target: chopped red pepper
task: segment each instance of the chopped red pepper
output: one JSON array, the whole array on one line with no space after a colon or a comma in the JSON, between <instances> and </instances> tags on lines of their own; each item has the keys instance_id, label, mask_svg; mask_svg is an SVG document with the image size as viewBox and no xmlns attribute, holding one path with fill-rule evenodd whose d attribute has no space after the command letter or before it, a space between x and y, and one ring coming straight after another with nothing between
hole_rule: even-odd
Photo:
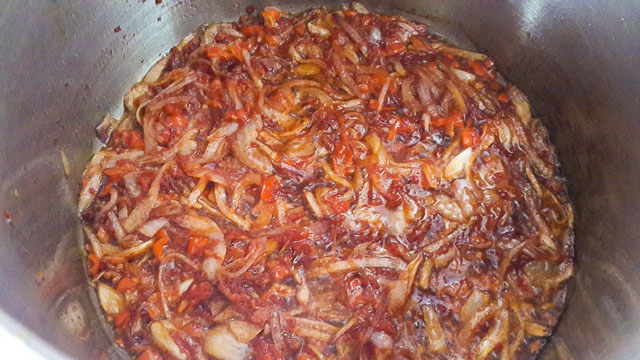
<instances>
[{"instance_id":1,"label":"chopped red pepper","mask_svg":"<svg viewBox=\"0 0 640 360\"><path fill-rule=\"evenodd\" d=\"M159 260L162 260L164 255L163 252L163 247L169 242L169 238L164 230L162 230L158 232L157 240L154 242L153 247L153 253L155 257Z\"/></svg>"}]
</instances>

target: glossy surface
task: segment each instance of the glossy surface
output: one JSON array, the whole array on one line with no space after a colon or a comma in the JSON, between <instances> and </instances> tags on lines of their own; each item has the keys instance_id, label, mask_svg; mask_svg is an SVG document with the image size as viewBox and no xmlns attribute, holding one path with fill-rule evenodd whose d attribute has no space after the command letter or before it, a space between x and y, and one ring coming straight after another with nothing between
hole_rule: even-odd
<instances>
[{"instance_id":1,"label":"glossy surface","mask_svg":"<svg viewBox=\"0 0 640 360\"><path fill-rule=\"evenodd\" d=\"M125 95L125 112L118 122L108 115L97 131L108 145L93 156L83 174L78 208L87 234L88 267L106 317L117 337L114 341L136 357L202 359L205 353L256 359L323 357L327 359L374 358L475 358L528 359L540 352L566 301L566 281L573 273L573 216L554 148L538 119L532 118L526 96L502 78L486 55L455 48L430 33L429 28L396 16L381 16L359 6L332 13L316 9L292 15L271 6L231 24L213 24L187 36ZM229 342L234 346L207 346Z\"/></svg>"},{"instance_id":2,"label":"glossy surface","mask_svg":"<svg viewBox=\"0 0 640 360\"><path fill-rule=\"evenodd\" d=\"M166 0L162 3L129 1L102 5L77 1L48 1L3 2L0 6L0 44L3 87L0 91L0 131L4 136L0 143L1 209L11 212L13 222L0 226L0 287L7 290L0 295L1 308L63 351L77 358L87 358L97 350L115 354L90 302L84 279L82 259L77 248L82 235L75 215L76 185L93 146L89 135L107 110L113 110L129 87L128 80L143 76L145 68L200 23L235 19L247 3L200 1L174 3ZM640 206L638 197L640 149L635 142L640 131L637 118L640 87L638 29L640 6L637 1L621 2L588 1L578 6L572 1L461 2L404 2L377 2L370 5L392 12L402 11L426 17L418 21L437 22L440 30L462 46L472 44L495 60L498 68L530 97L535 113L541 115L557 148L569 182L569 190L576 209L577 276L568 308L560 322L556 336L541 358L552 359L633 359L638 352L640 332L639 265L640 252L636 240L640 230L637 216ZM70 175L66 179L59 156L61 147L70 161ZM286 9L305 9L309 3L299 3ZM259 8L274 2L259 2L254 5Z\"/></svg>"}]
</instances>

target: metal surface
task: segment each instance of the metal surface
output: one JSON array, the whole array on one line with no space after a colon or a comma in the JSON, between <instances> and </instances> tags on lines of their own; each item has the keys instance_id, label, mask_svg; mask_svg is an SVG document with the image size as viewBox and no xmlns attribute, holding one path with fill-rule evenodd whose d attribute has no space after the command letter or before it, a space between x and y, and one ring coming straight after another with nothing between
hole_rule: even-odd
<instances>
[{"instance_id":1,"label":"metal surface","mask_svg":"<svg viewBox=\"0 0 640 360\"><path fill-rule=\"evenodd\" d=\"M201 23L237 19L249 2L201 0L185 1L110 1L50 0L16 1L0 0L0 210L12 213L12 223L0 225L0 321L12 329L19 328L4 319L4 312L30 329L19 332L48 358L114 359L119 357L92 304L78 243L82 236L74 210L79 176L92 151L93 129L106 111L117 111L128 87L177 41ZM578 265L569 305L552 340L541 359L635 359L640 351L640 262L639 181L640 146L635 145L640 132L639 110L640 78L640 5L639 1L569 0L519 0L508 1L430 0L380 1L363 3L382 12L412 14L415 20L431 23L440 32L462 45L471 43L491 56L505 75L528 94L537 114L543 117L559 152L576 210L576 242ZM313 2L258 1L255 8L275 4L291 10L308 8ZM70 160L70 176L65 177L61 161L61 149ZM331 7L338 2L323 2Z\"/></svg>"}]
</instances>

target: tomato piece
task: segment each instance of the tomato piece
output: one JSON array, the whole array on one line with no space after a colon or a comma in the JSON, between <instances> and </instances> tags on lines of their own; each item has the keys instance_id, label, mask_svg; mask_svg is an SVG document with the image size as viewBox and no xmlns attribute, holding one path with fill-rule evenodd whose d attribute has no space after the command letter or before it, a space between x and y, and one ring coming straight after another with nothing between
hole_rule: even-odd
<instances>
[{"instance_id":1,"label":"tomato piece","mask_svg":"<svg viewBox=\"0 0 640 360\"><path fill-rule=\"evenodd\" d=\"M191 336L195 338L200 338L204 336L204 331L203 326L194 322L191 322L182 327L181 329L186 332Z\"/></svg>"},{"instance_id":2,"label":"tomato piece","mask_svg":"<svg viewBox=\"0 0 640 360\"><path fill-rule=\"evenodd\" d=\"M117 286L117 290L121 292L135 288L138 284L138 280L134 278L129 277L125 277L120 280Z\"/></svg>"},{"instance_id":3,"label":"tomato piece","mask_svg":"<svg viewBox=\"0 0 640 360\"><path fill-rule=\"evenodd\" d=\"M224 120L227 121L235 121L241 124L243 124L248 120L249 116L248 112L247 111L243 109L238 109L240 110L233 110L227 111L224 115Z\"/></svg>"},{"instance_id":4,"label":"tomato piece","mask_svg":"<svg viewBox=\"0 0 640 360\"><path fill-rule=\"evenodd\" d=\"M202 282L197 284L190 287L188 291L184 294L184 298L188 300L191 306L195 306L208 299L213 295L213 287L207 282Z\"/></svg>"},{"instance_id":5,"label":"tomato piece","mask_svg":"<svg viewBox=\"0 0 640 360\"><path fill-rule=\"evenodd\" d=\"M400 38L394 36L388 40L385 48L383 49L382 54L387 56L398 55L403 53L407 51L407 49L405 45L401 40Z\"/></svg>"},{"instance_id":6,"label":"tomato piece","mask_svg":"<svg viewBox=\"0 0 640 360\"><path fill-rule=\"evenodd\" d=\"M484 77L488 77L488 74L484 67L482 65L475 61L469 61L469 64L472 68L474 72L477 76Z\"/></svg>"},{"instance_id":7,"label":"tomato piece","mask_svg":"<svg viewBox=\"0 0 640 360\"><path fill-rule=\"evenodd\" d=\"M277 20L279 20L281 16L280 12L274 8L266 8L261 14L267 27L273 28L277 27Z\"/></svg>"},{"instance_id":8,"label":"tomato piece","mask_svg":"<svg viewBox=\"0 0 640 360\"><path fill-rule=\"evenodd\" d=\"M146 349L137 359L138 360L162 360L162 356L160 355L156 352L150 349Z\"/></svg>"},{"instance_id":9,"label":"tomato piece","mask_svg":"<svg viewBox=\"0 0 640 360\"><path fill-rule=\"evenodd\" d=\"M265 37L265 41L271 46L280 46L283 42L281 37L277 35L266 35Z\"/></svg>"},{"instance_id":10,"label":"tomato piece","mask_svg":"<svg viewBox=\"0 0 640 360\"><path fill-rule=\"evenodd\" d=\"M275 176L270 176L263 180L260 197L264 203L274 203L276 199L276 192L279 186L279 184Z\"/></svg>"},{"instance_id":11,"label":"tomato piece","mask_svg":"<svg viewBox=\"0 0 640 360\"><path fill-rule=\"evenodd\" d=\"M453 137L455 128L462 128L464 125L462 113L456 112L448 117L439 118L435 118L431 120L431 124L437 127L444 127L446 132L449 136Z\"/></svg>"},{"instance_id":12,"label":"tomato piece","mask_svg":"<svg viewBox=\"0 0 640 360\"><path fill-rule=\"evenodd\" d=\"M465 128L462 132L461 136L462 138L462 143L464 147L469 147L473 145L476 141L478 137L478 136L477 132L473 129L469 128Z\"/></svg>"},{"instance_id":13,"label":"tomato piece","mask_svg":"<svg viewBox=\"0 0 640 360\"><path fill-rule=\"evenodd\" d=\"M163 310L159 292L154 292L147 300L146 308L149 315L152 319L157 319L165 315Z\"/></svg>"},{"instance_id":14,"label":"tomato piece","mask_svg":"<svg viewBox=\"0 0 640 360\"><path fill-rule=\"evenodd\" d=\"M241 62L243 62L244 58L243 54L242 53L242 48L237 45L233 44L229 45L227 45L227 49L232 56L232 57Z\"/></svg>"},{"instance_id":15,"label":"tomato piece","mask_svg":"<svg viewBox=\"0 0 640 360\"><path fill-rule=\"evenodd\" d=\"M295 27L295 31L298 35L303 36L307 28L305 24L304 23Z\"/></svg>"},{"instance_id":16,"label":"tomato piece","mask_svg":"<svg viewBox=\"0 0 640 360\"><path fill-rule=\"evenodd\" d=\"M353 173L355 169L353 162L353 152L350 146L349 146L343 141L339 141L334 146L334 153L331 158L333 168L339 175L344 176Z\"/></svg>"},{"instance_id":17,"label":"tomato piece","mask_svg":"<svg viewBox=\"0 0 640 360\"><path fill-rule=\"evenodd\" d=\"M179 110L175 104L166 104L168 105L164 105L163 110L166 114L171 115L180 115L180 111Z\"/></svg>"},{"instance_id":18,"label":"tomato piece","mask_svg":"<svg viewBox=\"0 0 640 360\"><path fill-rule=\"evenodd\" d=\"M92 252L88 256L88 261L91 262L91 266L89 267L89 271L92 275L96 275L98 272L100 268L100 261L96 254Z\"/></svg>"},{"instance_id":19,"label":"tomato piece","mask_svg":"<svg viewBox=\"0 0 640 360\"><path fill-rule=\"evenodd\" d=\"M506 104L507 103L509 103L509 98L507 94L503 93L499 94L498 97L497 97L499 101Z\"/></svg>"},{"instance_id":20,"label":"tomato piece","mask_svg":"<svg viewBox=\"0 0 640 360\"><path fill-rule=\"evenodd\" d=\"M117 327L124 327L127 325L131 315L129 311L125 311L117 315L114 321L114 325Z\"/></svg>"},{"instance_id":21,"label":"tomato piece","mask_svg":"<svg viewBox=\"0 0 640 360\"><path fill-rule=\"evenodd\" d=\"M189 242L187 248L187 254L192 255L200 254L204 248L208 245L209 241L209 239L205 237L194 237L189 240Z\"/></svg>"},{"instance_id":22,"label":"tomato piece","mask_svg":"<svg viewBox=\"0 0 640 360\"><path fill-rule=\"evenodd\" d=\"M220 46L208 46L205 51L208 57L212 59L219 59L223 61L230 60L233 58L233 55L222 47Z\"/></svg>"},{"instance_id":23,"label":"tomato piece","mask_svg":"<svg viewBox=\"0 0 640 360\"><path fill-rule=\"evenodd\" d=\"M163 247L169 242L169 238L164 230L162 230L158 232L157 240L154 243L152 247L154 256L159 260L163 260Z\"/></svg>"},{"instance_id":24,"label":"tomato piece","mask_svg":"<svg viewBox=\"0 0 640 360\"><path fill-rule=\"evenodd\" d=\"M104 170L103 173L108 176L113 178L116 177L120 177L132 172L135 170L135 165L131 162L127 160L120 160L116 162L115 167L108 169Z\"/></svg>"},{"instance_id":25,"label":"tomato piece","mask_svg":"<svg viewBox=\"0 0 640 360\"><path fill-rule=\"evenodd\" d=\"M269 263L270 271L272 278L276 281L278 281L282 279L291 275L291 273L290 269L284 266L278 261L273 261Z\"/></svg>"},{"instance_id":26,"label":"tomato piece","mask_svg":"<svg viewBox=\"0 0 640 360\"><path fill-rule=\"evenodd\" d=\"M264 27L263 26L255 25L250 25L242 28L241 31L244 35L250 36L253 35L258 34L264 31Z\"/></svg>"},{"instance_id":27,"label":"tomato piece","mask_svg":"<svg viewBox=\"0 0 640 360\"><path fill-rule=\"evenodd\" d=\"M186 121L182 115L171 115L168 120L172 127L177 128L182 128L187 125Z\"/></svg>"},{"instance_id":28,"label":"tomato piece","mask_svg":"<svg viewBox=\"0 0 640 360\"><path fill-rule=\"evenodd\" d=\"M122 131L121 136L126 146L130 149L140 149L144 148L144 142L142 134L138 131L133 130L129 131Z\"/></svg>"},{"instance_id":29,"label":"tomato piece","mask_svg":"<svg viewBox=\"0 0 640 360\"><path fill-rule=\"evenodd\" d=\"M330 203L331 208L333 209L335 213L343 213L349 210L350 208L351 203L348 201L336 201L338 202L334 202Z\"/></svg>"}]
</instances>

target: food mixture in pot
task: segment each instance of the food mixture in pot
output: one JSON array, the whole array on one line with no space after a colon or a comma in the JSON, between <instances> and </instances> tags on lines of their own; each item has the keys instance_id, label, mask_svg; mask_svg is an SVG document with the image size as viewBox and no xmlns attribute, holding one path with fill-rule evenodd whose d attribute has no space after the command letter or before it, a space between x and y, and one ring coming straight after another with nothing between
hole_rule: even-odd
<instances>
[{"instance_id":1,"label":"food mixture in pot","mask_svg":"<svg viewBox=\"0 0 640 360\"><path fill-rule=\"evenodd\" d=\"M471 359L531 359L539 352L562 310L566 292L564 283L573 273L573 215L554 149L540 120L532 117L526 96L502 78L485 55L456 48L428 32L428 28L400 17L373 14L357 4L339 11L310 10L295 16L271 7L235 22L205 26L179 43L125 96L125 113L117 120L108 115L96 131L106 146L92 157L83 175L78 207L85 226L88 269L107 321L113 326L116 343L137 359Z\"/></svg>"}]
</instances>

